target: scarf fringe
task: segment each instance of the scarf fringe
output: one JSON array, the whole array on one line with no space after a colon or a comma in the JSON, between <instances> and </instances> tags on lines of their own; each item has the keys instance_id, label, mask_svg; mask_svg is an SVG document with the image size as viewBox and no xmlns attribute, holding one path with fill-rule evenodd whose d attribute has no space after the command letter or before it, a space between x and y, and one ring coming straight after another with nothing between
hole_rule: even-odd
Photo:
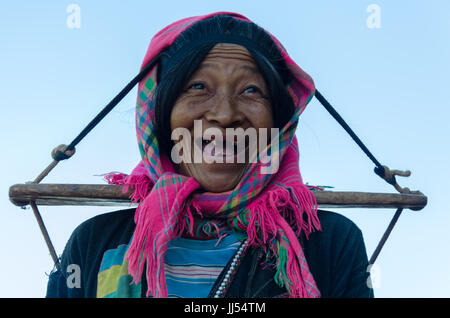
<instances>
[{"instance_id":1,"label":"scarf fringe","mask_svg":"<svg viewBox=\"0 0 450 318\"><path fill-rule=\"evenodd\" d=\"M303 230L307 238L313 230L322 230L317 215L317 204L314 196L306 186L298 183L288 188L278 186L274 189L269 190L261 199L257 199L241 212L238 219L246 221L240 223L240 227L246 229L250 246L261 246L268 255L268 259L276 259L276 273L274 279L280 287L286 287L291 297L318 297L316 293L309 291L305 279L309 272L298 238Z\"/></svg>"},{"instance_id":2,"label":"scarf fringe","mask_svg":"<svg viewBox=\"0 0 450 318\"><path fill-rule=\"evenodd\" d=\"M286 187L278 185L268 189L265 193L251 203L232 218L232 228L238 229L247 233L249 246L258 246L262 247L270 260L275 261L276 266L275 281L281 287L286 287L291 297L314 297L318 296L310 291L306 285L305 279L309 272L298 238L302 230L307 238L313 230L322 230L317 215L317 204L314 196L308 187L299 182L297 182ZM131 186L135 189L130 197L133 202L138 203L135 215L136 229L126 257L129 263L129 271L133 278L132 283L138 284L141 280L145 264L148 287L147 296L160 297L167 297L167 290L164 269L164 259L169 241L186 233L193 235L194 214L203 217L201 206L194 201L187 199L193 189L199 186L192 178L177 193L173 207L180 207L181 214L174 210L170 212L169 223L164 227L174 230L156 233L154 229L159 228L156 223L162 220L154 216L150 217L153 205L157 202L151 192L153 184L146 175L128 175L117 173L112 173L104 176L109 184L123 185L125 193Z\"/></svg>"},{"instance_id":3,"label":"scarf fringe","mask_svg":"<svg viewBox=\"0 0 450 318\"><path fill-rule=\"evenodd\" d=\"M153 198L149 195L153 185L150 178L143 174L134 174L128 175L120 173L111 173L105 175L105 179L109 184L122 185L124 193L128 191L130 187L135 188L130 197L132 203L138 203L135 214L134 219L136 225L136 229L133 235L132 243L129 248L126 257L128 261L128 265L129 271L133 278L132 283L136 284L140 283L145 263L149 269L155 266L153 264L158 264L158 260L162 258L160 253L145 253L143 251L153 251L154 244L148 238L152 236L152 225L154 218L148 216L151 212L150 206ZM147 279L149 287L147 294L147 298L150 293L155 297L158 295L154 292L157 288L149 288L154 285L165 286L163 281L152 279L154 275L149 275L149 270L147 270ZM158 271L162 270L159 267ZM162 294L165 294L163 289Z\"/></svg>"},{"instance_id":4,"label":"scarf fringe","mask_svg":"<svg viewBox=\"0 0 450 318\"><path fill-rule=\"evenodd\" d=\"M149 177L143 174L134 174L128 175L121 173L109 173L104 175L105 181L109 184L119 185L123 186L123 193L127 193L130 187L134 189L130 197L132 203L138 203L138 204L144 200L150 192L153 185L153 183Z\"/></svg>"},{"instance_id":5,"label":"scarf fringe","mask_svg":"<svg viewBox=\"0 0 450 318\"><path fill-rule=\"evenodd\" d=\"M139 203L135 213L135 218L136 228L131 242L125 257L128 262L128 268L129 272L133 278L132 283L136 284L140 283L145 265L148 288L146 296L167 298L167 290L164 267L164 260L169 241L180 236L188 229L192 235L194 221L192 212L190 208L184 210L184 204L189 196L199 185L193 178L189 178L177 192L174 203L169 213L168 224L161 225L165 222L161 215L155 213L154 207L156 202L160 202L161 198L158 195L158 191L151 191L149 187L151 184L146 176L137 176L133 178L124 178L121 176L111 177L111 182L120 182L127 187L130 186L136 187L136 191L132 194L132 200ZM185 215L177 211L186 211ZM186 217L188 222L184 222L183 217ZM163 230L157 230L163 228Z\"/></svg>"}]
</instances>

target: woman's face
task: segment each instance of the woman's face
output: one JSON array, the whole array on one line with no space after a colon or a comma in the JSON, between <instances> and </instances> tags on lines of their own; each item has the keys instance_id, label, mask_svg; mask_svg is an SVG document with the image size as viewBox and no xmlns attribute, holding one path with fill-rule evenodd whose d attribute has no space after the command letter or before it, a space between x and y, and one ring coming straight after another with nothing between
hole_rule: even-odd
<instances>
[{"instance_id":1,"label":"woman's face","mask_svg":"<svg viewBox=\"0 0 450 318\"><path fill-rule=\"evenodd\" d=\"M191 141L191 159L190 163L182 161L177 167L178 172L185 175L194 177L206 191L215 192L223 192L233 189L239 182L249 166L248 154L245 161L229 163L225 158L235 151L235 147L226 147L226 138L235 138L226 132L227 128L242 128L245 132L249 127L259 133L261 128L266 128L269 132L273 125L273 120L268 88L264 79L252 57L245 47L235 44L222 43L215 45L186 84L176 101L171 114L171 128L172 132L177 128L186 128L190 133ZM200 162L194 160L195 145L199 145L203 150L209 145L211 150L209 137L199 141L193 140L198 136L199 123L201 123L202 136L207 129L214 128L222 132L224 149L222 162L202 160ZM197 136L194 133L194 122L197 126ZM248 152L248 137L244 151ZM217 153L215 158L223 154ZM257 139L261 135L257 134Z\"/></svg>"}]
</instances>

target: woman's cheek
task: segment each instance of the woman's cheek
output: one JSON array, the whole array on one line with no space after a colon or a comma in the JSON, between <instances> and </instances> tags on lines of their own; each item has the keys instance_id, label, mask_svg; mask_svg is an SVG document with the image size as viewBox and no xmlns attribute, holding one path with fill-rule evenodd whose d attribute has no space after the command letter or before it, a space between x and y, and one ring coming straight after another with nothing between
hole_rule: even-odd
<instances>
[{"instance_id":1,"label":"woman's cheek","mask_svg":"<svg viewBox=\"0 0 450 318\"><path fill-rule=\"evenodd\" d=\"M186 108L180 105L174 107L171 114L171 130L173 131L174 129L182 127L183 128L188 128L188 130L191 125L192 127L193 120L190 115L193 114L187 111L186 112Z\"/></svg>"},{"instance_id":2,"label":"woman's cheek","mask_svg":"<svg viewBox=\"0 0 450 318\"><path fill-rule=\"evenodd\" d=\"M273 117L272 112L270 108L270 106L264 105L259 105L257 106L247 110L246 114L246 118L250 119L251 125L253 127L257 129L261 128L265 128L269 129L273 127Z\"/></svg>"}]
</instances>

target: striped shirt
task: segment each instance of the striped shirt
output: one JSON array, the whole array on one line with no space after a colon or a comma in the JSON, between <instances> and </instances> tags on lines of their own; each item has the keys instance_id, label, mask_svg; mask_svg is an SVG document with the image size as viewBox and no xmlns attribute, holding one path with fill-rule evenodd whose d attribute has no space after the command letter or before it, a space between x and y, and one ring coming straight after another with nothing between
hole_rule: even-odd
<instances>
[{"instance_id":1,"label":"striped shirt","mask_svg":"<svg viewBox=\"0 0 450 318\"><path fill-rule=\"evenodd\" d=\"M165 258L165 274L169 298L206 298L213 286L219 275L223 269L239 247L241 243L233 233L221 239L205 240L197 240L182 238L178 238L170 242L168 248Z\"/></svg>"}]
</instances>

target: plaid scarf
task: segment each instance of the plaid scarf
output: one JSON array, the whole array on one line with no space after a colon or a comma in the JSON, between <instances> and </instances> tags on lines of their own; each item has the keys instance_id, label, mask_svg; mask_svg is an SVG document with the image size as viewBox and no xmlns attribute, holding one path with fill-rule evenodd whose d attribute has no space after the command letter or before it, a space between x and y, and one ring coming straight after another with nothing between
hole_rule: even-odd
<instances>
[{"instance_id":1,"label":"plaid scarf","mask_svg":"<svg viewBox=\"0 0 450 318\"><path fill-rule=\"evenodd\" d=\"M295 64L279 42L272 36L294 78L287 88L296 106L294 117L280 130L278 138L279 147L270 150L278 152L277 156L270 156L279 161L271 164L279 164L277 173L263 173L268 167L259 160L252 163L240 182L233 190L223 193L210 193L202 191L199 184L194 178L177 174L171 161L160 153L154 127L154 104L153 97L156 86L157 64L139 84L136 112L136 123L138 142L142 160L130 175L118 174L111 174L106 177L109 183L125 186L124 191L130 186L134 189L131 199L138 204L135 215L136 228L125 258L128 273L133 277L133 283L139 283L145 267L148 287L147 294L156 297L168 297L164 269L164 259L169 242L185 233L193 233L193 219L206 217L224 220L228 227L247 234L249 246L261 246L268 254L267 260L276 267L275 281L287 289L291 297L321 297L302 251L298 238L302 230L307 236L315 229L320 230L320 225L316 214L317 206L315 199L308 187L303 184L299 169L298 148L295 132L298 118L312 97L315 89L312 79ZM183 19L168 26L155 35L150 44L142 65L142 69L149 63L165 48L171 45L178 35L194 23L218 14L228 14L239 20L252 22L243 16L235 13L221 12L212 14Z\"/></svg>"}]
</instances>

